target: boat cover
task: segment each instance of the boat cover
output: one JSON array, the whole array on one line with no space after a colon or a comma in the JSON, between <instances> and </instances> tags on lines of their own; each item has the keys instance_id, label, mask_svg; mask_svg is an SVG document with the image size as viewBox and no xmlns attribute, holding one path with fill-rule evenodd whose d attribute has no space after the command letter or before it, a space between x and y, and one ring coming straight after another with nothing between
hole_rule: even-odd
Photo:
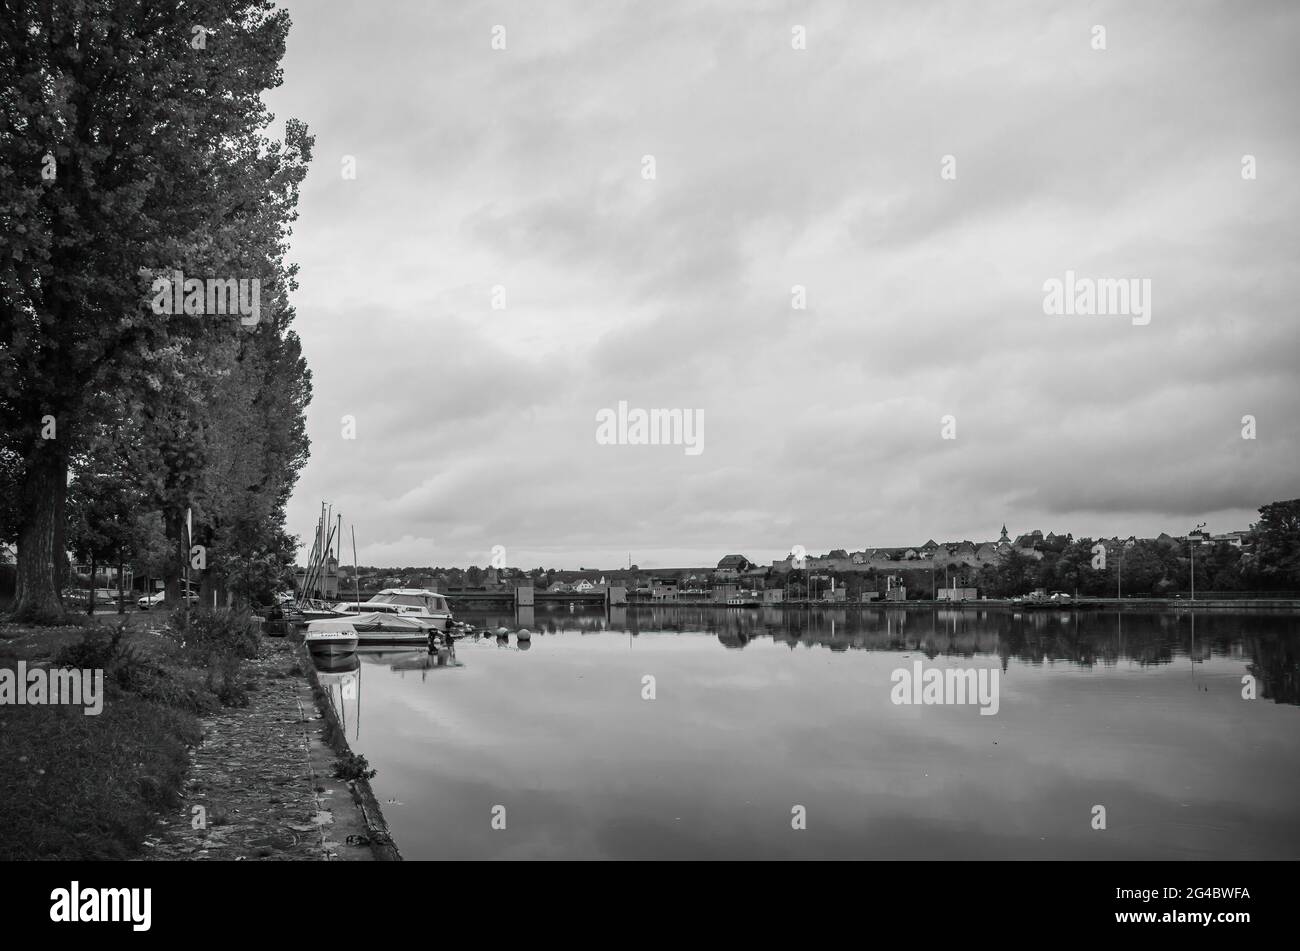
<instances>
[{"instance_id":1,"label":"boat cover","mask_svg":"<svg viewBox=\"0 0 1300 951\"><path fill-rule=\"evenodd\" d=\"M335 630L339 627L319 627L323 625L340 625L359 634L374 633L389 633L415 635L428 632L434 627L429 621L400 615L377 612L351 615L345 620L321 620L311 621L305 626L308 632L316 630Z\"/></svg>"}]
</instances>

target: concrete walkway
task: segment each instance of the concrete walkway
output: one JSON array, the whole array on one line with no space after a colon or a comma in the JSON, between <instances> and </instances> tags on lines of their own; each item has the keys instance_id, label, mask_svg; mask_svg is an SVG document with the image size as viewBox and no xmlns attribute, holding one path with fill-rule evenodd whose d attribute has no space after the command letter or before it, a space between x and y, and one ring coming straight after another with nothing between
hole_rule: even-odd
<instances>
[{"instance_id":1,"label":"concrete walkway","mask_svg":"<svg viewBox=\"0 0 1300 951\"><path fill-rule=\"evenodd\" d=\"M157 833L145 838L143 859L150 860L310 860L349 861L373 859L363 815L345 781L331 777L335 756L324 741L325 721L318 713L300 655L284 639L264 638L258 659L245 662L250 686L248 707L226 709L203 720L204 740L193 752L182 807L160 819Z\"/></svg>"}]
</instances>

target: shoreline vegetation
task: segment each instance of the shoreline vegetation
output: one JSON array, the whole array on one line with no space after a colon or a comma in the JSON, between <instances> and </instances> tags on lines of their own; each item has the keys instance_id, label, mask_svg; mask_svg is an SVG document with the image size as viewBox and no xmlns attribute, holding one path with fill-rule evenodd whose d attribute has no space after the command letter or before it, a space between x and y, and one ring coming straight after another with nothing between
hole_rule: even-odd
<instances>
[{"instance_id":1,"label":"shoreline vegetation","mask_svg":"<svg viewBox=\"0 0 1300 951\"><path fill-rule=\"evenodd\" d=\"M0 624L0 667L98 669L104 672L105 703L99 715L86 715L82 706L59 704L0 705L0 787L6 790L6 821L0 825L0 860L249 859L365 859L397 856L366 779L334 775L352 759L340 732L327 745L331 712L327 699L313 698L310 660L302 647L259 633L260 622L248 612L197 610L184 619L150 618L150 625L104 624L73 616L57 627Z\"/></svg>"}]
</instances>

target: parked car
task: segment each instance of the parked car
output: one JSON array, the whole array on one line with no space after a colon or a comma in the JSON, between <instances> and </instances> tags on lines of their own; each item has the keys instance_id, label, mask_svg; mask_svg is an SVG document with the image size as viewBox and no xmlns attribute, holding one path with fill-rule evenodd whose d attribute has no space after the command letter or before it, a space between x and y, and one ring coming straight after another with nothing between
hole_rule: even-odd
<instances>
[{"instance_id":1,"label":"parked car","mask_svg":"<svg viewBox=\"0 0 1300 951\"><path fill-rule=\"evenodd\" d=\"M137 605L140 610L146 610L164 604L165 600L165 592L160 591L153 594L142 597L137 600ZM198 603L199 599L198 594L190 593L184 599L186 603L192 605Z\"/></svg>"},{"instance_id":2,"label":"parked car","mask_svg":"<svg viewBox=\"0 0 1300 951\"><path fill-rule=\"evenodd\" d=\"M141 610L148 610L163 603L165 599L165 592L158 592L142 596L137 601L137 607Z\"/></svg>"}]
</instances>

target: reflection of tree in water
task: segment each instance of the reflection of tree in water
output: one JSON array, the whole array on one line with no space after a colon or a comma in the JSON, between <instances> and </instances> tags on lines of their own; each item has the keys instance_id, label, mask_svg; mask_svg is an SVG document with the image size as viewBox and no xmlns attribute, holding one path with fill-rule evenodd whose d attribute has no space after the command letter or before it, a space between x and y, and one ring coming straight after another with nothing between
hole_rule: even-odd
<instances>
[{"instance_id":1,"label":"reflection of tree in water","mask_svg":"<svg viewBox=\"0 0 1300 951\"><path fill-rule=\"evenodd\" d=\"M1300 704L1300 649L1296 640L1300 624L1294 616L1262 614L1246 615L1183 610L1156 613L1101 611L938 609L895 607L857 611L834 609L715 608L681 605L651 608L628 607L623 629L633 634L648 632L709 633L728 649L739 650L761 636L791 647L902 652L917 651L929 658L997 655L1006 671L1012 659L1035 666L1062 660L1088 667L1135 663L1141 666L1167 665L1181 657L1201 661L1214 657L1254 658L1247 668L1260 682L1260 695L1282 703ZM538 609L539 625L550 634L573 630L593 634L609 627L603 616Z\"/></svg>"},{"instance_id":2,"label":"reflection of tree in water","mask_svg":"<svg viewBox=\"0 0 1300 951\"><path fill-rule=\"evenodd\" d=\"M736 630L726 630L718 633L717 638L722 645L730 649L742 649L750 641L750 637L742 631Z\"/></svg>"},{"instance_id":3,"label":"reflection of tree in water","mask_svg":"<svg viewBox=\"0 0 1300 951\"><path fill-rule=\"evenodd\" d=\"M1249 635L1243 640L1246 650L1254 659L1246 668L1256 679L1258 684L1258 696L1275 702L1296 705L1300 704L1300 651L1293 637L1270 635Z\"/></svg>"},{"instance_id":4,"label":"reflection of tree in water","mask_svg":"<svg viewBox=\"0 0 1300 951\"><path fill-rule=\"evenodd\" d=\"M1199 662L1214 656L1231 656L1241 642L1242 616L1197 614L1194 636L1190 615L1070 611L880 611L851 616L831 634L814 611L801 612L781 631L770 624L762 631L784 642L842 650L920 651L929 659L997 654L1005 671L1012 659L1035 666L1062 660L1088 667L1131 662L1143 666L1165 665L1185 656ZM1294 618L1253 614L1246 623L1254 630L1264 629L1255 639L1262 643L1268 636L1285 639L1298 627Z\"/></svg>"}]
</instances>

